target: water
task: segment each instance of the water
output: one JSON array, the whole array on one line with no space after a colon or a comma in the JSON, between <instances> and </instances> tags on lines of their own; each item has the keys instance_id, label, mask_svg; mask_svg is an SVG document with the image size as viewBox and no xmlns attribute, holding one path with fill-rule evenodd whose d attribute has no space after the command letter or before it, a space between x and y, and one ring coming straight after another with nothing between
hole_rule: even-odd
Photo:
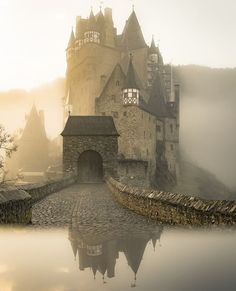
<instances>
[{"instance_id":1,"label":"water","mask_svg":"<svg viewBox=\"0 0 236 291\"><path fill-rule=\"evenodd\" d=\"M82 230L77 228L61 229L6 228L0 229L0 291L95 291L102 290L117 291L134 289L144 291L148 290L167 291L236 291L236 230L186 230L157 226L153 226L146 229L142 229L135 227L127 233L114 230L113 234L104 232L95 233L92 237L86 230L86 225Z\"/></svg>"}]
</instances>

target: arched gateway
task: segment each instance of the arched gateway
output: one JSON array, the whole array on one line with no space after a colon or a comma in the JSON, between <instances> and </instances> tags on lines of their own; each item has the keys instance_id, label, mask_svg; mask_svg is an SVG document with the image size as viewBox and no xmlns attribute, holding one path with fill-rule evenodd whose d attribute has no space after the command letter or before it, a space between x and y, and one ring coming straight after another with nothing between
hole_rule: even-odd
<instances>
[{"instance_id":1,"label":"arched gateway","mask_svg":"<svg viewBox=\"0 0 236 291\"><path fill-rule=\"evenodd\" d=\"M90 182L101 182L103 178L103 161L101 156L98 152L90 150L84 152L79 156L78 163L78 178L79 182L89 183Z\"/></svg>"},{"instance_id":2,"label":"arched gateway","mask_svg":"<svg viewBox=\"0 0 236 291\"><path fill-rule=\"evenodd\" d=\"M83 182L97 182L102 180L105 175L117 176L117 170L118 134L114 124L113 118L109 116L70 116L67 121L64 129L62 133L63 139L63 170L65 174L69 172L78 175L78 181Z\"/></svg>"}]
</instances>

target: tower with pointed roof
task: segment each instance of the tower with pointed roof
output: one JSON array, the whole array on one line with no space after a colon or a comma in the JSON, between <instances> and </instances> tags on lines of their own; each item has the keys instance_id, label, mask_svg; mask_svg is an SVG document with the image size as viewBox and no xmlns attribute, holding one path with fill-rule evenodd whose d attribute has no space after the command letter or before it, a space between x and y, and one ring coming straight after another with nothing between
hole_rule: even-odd
<instances>
[{"instance_id":1,"label":"tower with pointed roof","mask_svg":"<svg viewBox=\"0 0 236 291\"><path fill-rule=\"evenodd\" d=\"M160 185L164 175L164 180L175 182L178 170L179 117L179 87L172 90L173 84L170 66L165 64L159 49L153 38L149 47L146 42L134 8L128 18L121 34L118 34L113 21L111 8L105 8L103 12L101 8L96 15L92 9L88 18L84 19L78 16L76 20L75 33L72 31L66 51L67 57L66 87L65 98L65 116L72 115L101 115L112 116L116 127L120 135L118 142L118 158L120 179L125 182L144 185L144 179L149 186L151 182Z\"/></svg>"},{"instance_id":2,"label":"tower with pointed roof","mask_svg":"<svg viewBox=\"0 0 236 291\"><path fill-rule=\"evenodd\" d=\"M19 161L19 168L24 172L38 172L45 171L49 165L48 144L49 142L46 133L44 125L44 116L42 111L38 112L34 104L26 122L26 124L20 139L18 143L19 145L18 151Z\"/></svg>"}]
</instances>

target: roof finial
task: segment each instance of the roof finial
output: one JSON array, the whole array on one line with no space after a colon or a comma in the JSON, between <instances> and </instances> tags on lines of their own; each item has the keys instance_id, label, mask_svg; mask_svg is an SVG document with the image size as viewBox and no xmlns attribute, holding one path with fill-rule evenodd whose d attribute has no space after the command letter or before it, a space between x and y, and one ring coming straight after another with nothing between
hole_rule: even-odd
<instances>
[{"instance_id":1,"label":"roof finial","mask_svg":"<svg viewBox=\"0 0 236 291\"><path fill-rule=\"evenodd\" d=\"M100 11L101 13L102 9L103 1L100 1L100 7L99 5Z\"/></svg>"},{"instance_id":2,"label":"roof finial","mask_svg":"<svg viewBox=\"0 0 236 291\"><path fill-rule=\"evenodd\" d=\"M133 13L134 11L135 5L133 3L132 8Z\"/></svg>"}]
</instances>

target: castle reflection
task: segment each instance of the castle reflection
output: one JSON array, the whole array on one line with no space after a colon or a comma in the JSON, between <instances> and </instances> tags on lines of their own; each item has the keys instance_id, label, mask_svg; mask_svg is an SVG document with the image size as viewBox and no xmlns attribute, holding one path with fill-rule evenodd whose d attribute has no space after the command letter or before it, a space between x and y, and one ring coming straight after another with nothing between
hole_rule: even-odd
<instances>
[{"instance_id":1,"label":"castle reflection","mask_svg":"<svg viewBox=\"0 0 236 291\"><path fill-rule=\"evenodd\" d=\"M119 229L109 230L101 230L100 226L92 227L91 225L77 224L74 227L72 223L69 229L69 238L75 258L78 259L79 265L79 269L82 271L89 267L93 273L94 278L96 278L97 271L102 274L104 284L106 282L104 277L111 278L115 277L115 266L121 252L124 254L128 265L132 270L134 274L134 281L131 285L131 287L135 287L137 274L148 242L151 241L154 249L154 251L158 240L160 244L160 238L163 230L163 226L149 225L145 225L140 224L136 225L128 225Z\"/></svg>"}]
</instances>

